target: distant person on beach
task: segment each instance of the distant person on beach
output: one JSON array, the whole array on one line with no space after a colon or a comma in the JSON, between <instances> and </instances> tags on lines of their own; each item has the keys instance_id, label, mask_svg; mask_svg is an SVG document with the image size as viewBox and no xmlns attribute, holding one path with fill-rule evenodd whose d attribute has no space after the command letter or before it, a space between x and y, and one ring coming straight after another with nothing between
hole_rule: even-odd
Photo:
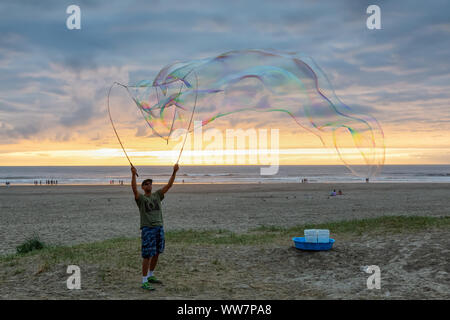
<instances>
[{"instance_id":1,"label":"distant person on beach","mask_svg":"<svg viewBox=\"0 0 450 320\"><path fill-rule=\"evenodd\" d=\"M339 195L343 195L343 193L341 189L339 189L338 194Z\"/></svg>"},{"instance_id":2,"label":"distant person on beach","mask_svg":"<svg viewBox=\"0 0 450 320\"><path fill-rule=\"evenodd\" d=\"M164 198L165 193L171 188L174 182L179 166L175 163L172 175L167 184L162 188L152 194L152 179L145 179L141 184L144 194L139 193L137 189L136 178L137 170L131 166L132 178L131 184L137 206L138 206L140 213L141 245L141 254L143 259L142 264L142 288L148 290L155 290L151 283L162 283L153 274L160 253L163 253L165 245L163 222L161 202Z\"/></svg>"},{"instance_id":3,"label":"distant person on beach","mask_svg":"<svg viewBox=\"0 0 450 320\"><path fill-rule=\"evenodd\" d=\"M369 183L369 178L367 178L365 179L366 183Z\"/></svg>"},{"instance_id":4,"label":"distant person on beach","mask_svg":"<svg viewBox=\"0 0 450 320\"><path fill-rule=\"evenodd\" d=\"M331 192L330 196L336 196L336 190L335 189Z\"/></svg>"}]
</instances>

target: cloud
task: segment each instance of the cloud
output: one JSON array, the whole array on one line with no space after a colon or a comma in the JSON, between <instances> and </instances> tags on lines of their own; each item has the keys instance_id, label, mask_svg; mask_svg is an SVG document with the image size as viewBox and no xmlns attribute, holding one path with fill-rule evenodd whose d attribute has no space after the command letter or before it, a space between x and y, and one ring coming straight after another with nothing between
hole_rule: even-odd
<instances>
[{"instance_id":1,"label":"cloud","mask_svg":"<svg viewBox=\"0 0 450 320\"><path fill-rule=\"evenodd\" d=\"M106 88L114 81L133 82L143 79L152 79L161 67L176 60L188 60L213 56L233 49L264 48L303 52L313 57L328 75L340 98L350 106L374 114L380 120L414 127L414 121L421 118L430 121L448 121L448 106L450 99L448 89L450 66L448 59L450 44L449 1L439 0L431 2L416 1L308 1L196 1L116 1L112 2L78 1L82 14L82 30L70 31L65 27L66 9L70 1L49 1L0 2L0 12L4 13L0 22L0 119L9 128L1 127L0 136L9 139L28 138L34 136L56 139L77 134L99 139L96 132L106 128L105 113ZM382 30L368 30L364 24L367 18L366 9L371 3L381 6ZM145 134L142 130L134 128L137 136ZM404 117L405 107L412 116ZM126 122L129 127L133 126L131 120Z\"/></svg>"},{"instance_id":2,"label":"cloud","mask_svg":"<svg viewBox=\"0 0 450 320\"><path fill-rule=\"evenodd\" d=\"M63 135L67 141L68 134L77 128L93 130L98 122L104 122L106 114L106 94L110 85L116 80L128 82L128 68L104 67L91 70L76 71L69 67L53 64L48 69L36 72L28 72L18 75L26 80L22 82L27 84L24 88L15 90L9 100L0 100L0 111L8 121L9 129L5 131L0 131L0 136L5 136L11 139L30 138L32 134L42 138L51 130L51 136L58 140ZM50 83L58 83L55 87L46 87ZM34 103L29 103L30 97L35 97ZM19 91L27 91L26 95ZM32 82L36 86L30 86Z\"/></svg>"}]
</instances>

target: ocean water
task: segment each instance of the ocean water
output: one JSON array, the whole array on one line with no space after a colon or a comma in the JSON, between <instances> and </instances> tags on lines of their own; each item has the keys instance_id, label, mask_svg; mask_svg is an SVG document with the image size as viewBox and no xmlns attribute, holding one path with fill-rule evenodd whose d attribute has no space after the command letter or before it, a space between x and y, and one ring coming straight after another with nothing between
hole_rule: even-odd
<instances>
[{"instance_id":1,"label":"ocean water","mask_svg":"<svg viewBox=\"0 0 450 320\"><path fill-rule=\"evenodd\" d=\"M265 176L260 174L260 166L182 166L177 175L176 183L298 183L305 178L311 183L356 183L365 182L364 178L355 176L344 166L280 166L277 175ZM38 166L14 167L0 166L0 186L4 186L7 181L12 185L33 185L34 181L41 181L43 185L47 179L58 180L58 185L108 185L112 179L116 185L121 179L126 184L130 183L131 177L130 168L126 166L60 166L46 167ZM371 178L369 182L384 183L394 182L399 183L450 183L450 165L385 165L377 176ZM137 166L139 176L138 180L151 177L155 183L164 183L168 181L172 171L172 167L166 166Z\"/></svg>"}]
</instances>

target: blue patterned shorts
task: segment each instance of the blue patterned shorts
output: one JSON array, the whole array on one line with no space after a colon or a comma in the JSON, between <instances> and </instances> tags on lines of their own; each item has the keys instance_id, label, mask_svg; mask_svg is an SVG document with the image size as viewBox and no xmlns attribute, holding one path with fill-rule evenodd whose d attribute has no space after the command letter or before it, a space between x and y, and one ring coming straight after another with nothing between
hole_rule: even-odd
<instances>
[{"instance_id":1,"label":"blue patterned shorts","mask_svg":"<svg viewBox=\"0 0 450 320\"><path fill-rule=\"evenodd\" d=\"M142 243L141 250L142 258L147 258L152 257L160 253L163 253L165 246L164 229L161 225L156 227L143 227L141 231L141 239Z\"/></svg>"}]
</instances>

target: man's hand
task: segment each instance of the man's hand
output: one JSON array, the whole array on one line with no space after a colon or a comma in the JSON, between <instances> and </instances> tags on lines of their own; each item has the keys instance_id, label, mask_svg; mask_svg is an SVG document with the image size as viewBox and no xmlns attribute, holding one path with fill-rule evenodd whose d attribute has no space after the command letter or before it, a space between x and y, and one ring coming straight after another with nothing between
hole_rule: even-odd
<instances>
[{"instance_id":1,"label":"man's hand","mask_svg":"<svg viewBox=\"0 0 450 320\"><path fill-rule=\"evenodd\" d=\"M139 197L139 193L137 189L136 179L137 173L136 167L132 166L131 169L132 174L131 185L136 201Z\"/></svg>"}]
</instances>

